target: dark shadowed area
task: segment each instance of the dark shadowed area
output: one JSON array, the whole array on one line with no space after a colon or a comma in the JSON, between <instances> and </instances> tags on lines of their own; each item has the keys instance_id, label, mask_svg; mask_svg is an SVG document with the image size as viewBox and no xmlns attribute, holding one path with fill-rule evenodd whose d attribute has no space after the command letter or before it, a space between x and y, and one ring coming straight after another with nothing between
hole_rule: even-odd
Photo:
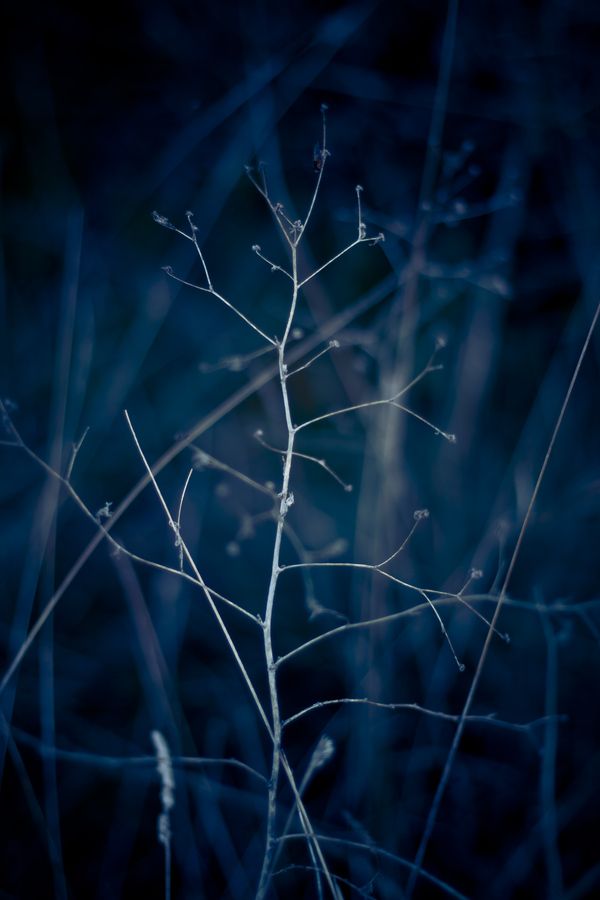
<instances>
[{"instance_id":1,"label":"dark shadowed area","mask_svg":"<svg viewBox=\"0 0 600 900\"><path fill-rule=\"evenodd\" d=\"M126 1L118 6L34 2L6 4L2 17L2 82L0 312L0 900L154 900L353 897L586 900L600 895L600 707L600 568L599 327L580 356L600 299L600 5L582 0L287 2ZM273 783L273 742L257 706L273 721L273 682L283 724L282 767ZM521 544L518 538L578 359L581 363ZM288 429L277 357L284 334L291 422ZM288 763L317 841L309 839L284 765ZM270 686L263 639L268 631L277 663ZM295 438L287 488L281 482L290 432ZM267 626L269 585L275 586L272 622ZM142 456L160 468L150 484ZM268 828L276 842L264 856Z\"/></svg>"}]
</instances>

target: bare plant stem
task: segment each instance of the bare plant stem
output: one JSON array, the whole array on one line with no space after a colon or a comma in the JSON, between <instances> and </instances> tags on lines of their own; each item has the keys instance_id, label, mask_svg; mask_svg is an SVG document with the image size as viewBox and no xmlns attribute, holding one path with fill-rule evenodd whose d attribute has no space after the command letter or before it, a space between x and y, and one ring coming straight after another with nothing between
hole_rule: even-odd
<instances>
[{"instance_id":1,"label":"bare plant stem","mask_svg":"<svg viewBox=\"0 0 600 900\"><path fill-rule=\"evenodd\" d=\"M326 106L321 109L323 120L323 132L319 171L311 201L304 223L293 223L290 232L283 226L278 214L280 207L271 203L265 180L263 189L257 184L260 193L265 197L281 228L290 250L291 263L292 296L283 336L277 346L278 358L278 373L287 433L287 445L283 457L283 475L273 552L263 627L264 650L267 669L271 710L271 730L273 749L271 774L269 786L265 850L255 900L264 900L270 884L278 849L277 834L277 798L279 775L282 765L293 784L293 777L282 748L282 725L277 686L277 665L273 648L273 615L278 578L283 569L280 563L281 544L286 522L286 517L294 499L289 489L297 429L292 420L287 381L291 374L286 363L286 349L295 315L299 291L309 280L355 245L367 240L359 220L358 238L355 242L307 278L299 279L297 250L315 205L328 152L326 148ZM332 896L338 898L339 892L322 854L318 841L315 837L308 845L311 858L317 872L317 890L321 895L320 876L321 870ZM295 798L301 820L306 833L305 813L301 799L301 793L295 788Z\"/></svg>"},{"instance_id":2,"label":"bare plant stem","mask_svg":"<svg viewBox=\"0 0 600 900\"><path fill-rule=\"evenodd\" d=\"M294 774L281 749L281 725L279 721L279 741L276 741L274 731L234 641L222 617L189 549L181 535L177 534L184 556L205 596L229 647L262 721L274 746L274 757L277 756L277 775L280 766L284 769L298 808L300 820L308 842L311 858L316 858L326 873L327 881L333 896L337 900L338 894L317 839L307 814L296 784ZM170 526L176 534L176 526L168 506L141 446L129 415L125 409L124 414L135 444L156 494L165 513ZM271 670L269 670L269 685L271 693ZM279 546L281 542L281 532L278 528ZM289 331L287 327L285 337L286 341ZM294 314L292 310L289 322ZM277 554L279 550L276 544ZM279 713L277 705L277 717Z\"/></svg>"},{"instance_id":3,"label":"bare plant stem","mask_svg":"<svg viewBox=\"0 0 600 900\"><path fill-rule=\"evenodd\" d=\"M282 726L277 687L276 663L273 648L272 622L277 582L281 571L280 562L281 544L286 515L294 497L288 492L294 452L295 428L292 422L287 384L288 375L285 360L285 350L296 308L298 295L297 250L296 244L291 244L293 289L291 305L283 337L278 348L279 377L288 436L284 460L283 476L270 576L263 627L264 650L267 668L272 720L273 748L271 774L269 784L266 844L256 898L260 900L265 897L269 884L277 845L276 832L277 794L282 751Z\"/></svg>"},{"instance_id":4,"label":"bare plant stem","mask_svg":"<svg viewBox=\"0 0 600 900\"><path fill-rule=\"evenodd\" d=\"M416 703L393 703L381 702L366 698L350 698L346 697L315 702L310 706L300 710L282 722L283 728L311 713L331 706L350 705L367 705L377 708L394 711L410 711L417 712L430 717L456 723L460 720L460 715L426 708ZM466 720L470 723L488 724L501 728L530 735L534 733L535 729L545 725L555 726L561 722L566 721L566 717L551 713L532 721L523 723L516 723L496 718L494 713L481 715L469 715Z\"/></svg>"}]
</instances>

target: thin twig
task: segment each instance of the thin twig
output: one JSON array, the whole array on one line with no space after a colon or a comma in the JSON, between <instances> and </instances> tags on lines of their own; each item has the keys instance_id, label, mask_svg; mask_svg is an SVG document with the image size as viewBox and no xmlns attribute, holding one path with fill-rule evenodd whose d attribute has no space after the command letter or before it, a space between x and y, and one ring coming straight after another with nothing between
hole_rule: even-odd
<instances>
[{"instance_id":1,"label":"thin twig","mask_svg":"<svg viewBox=\"0 0 600 900\"><path fill-rule=\"evenodd\" d=\"M292 275L279 265L275 263L264 255L263 254L260 245L254 244L252 247L253 252L262 260L269 265L272 272L279 271L283 273L287 278L293 281Z\"/></svg>"},{"instance_id":2,"label":"thin twig","mask_svg":"<svg viewBox=\"0 0 600 900\"><path fill-rule=\"evenodd\" d=\"M311 455L294 450L291 455L295 458L300 458L314 463L320 467L330 475L341 485L346 492L351 492L354 487L350 484L346 483L327 463L325 459L318 458ZM254 433L254 436L264 448L281 456L285 457L286 451L276 448L263 439L263 431L260 429Z\"/></svg>"},{"instance_id":3,"label":"thin twig","mask_svg":"<svg viewBox=\"0 0 600 900\"><path fill-rule=\"evenodd\" d=\"M399 398L409 391L428 374L442 369L442 365L432 365L433 356L420 373L401 389L390 397L373 400L332 411L321 415L296 426L296 431L325 420L347 413L371 407L387 405L393 406L414 417L428 426L436 433L452 443L456 441L455 435L447 433L429 421L412 410L398 403Z\"/></svg>"},{"instance_id":4,"label":"thin twig","mask_svg":"<svg viewBox=\"0 0 600 900\"><path fill-rule=\"evenodd\" d=\"M234 372L242 371L249 363L262 356L275 350L275 345L270 345L246 354L238 354L225 357L215 363L200 363L198 366L199 371L203 373L210 373L225 369Z\"/></svg>"},{"instance_id":5,"label":"thin twig","mask_svg":"<svg viewBox=\"0 0 600 900\"><path fill-rule=\"evenodd\" d=\"M414 711L435 718L455 723L459 721L460 715L426 708L416 703L389 703L377 701L367 698L337 698L329 700L319 701L301 710L284 720L282 724L284 728L296 721L313 712L330 706L343 705L367 705L372 707L394 711ZM490 724L508 730L529 734L536 728L549 724L554 725L558 723L567 721L567 717L557 714L548 714L527 723L516 723L496 718L494 713L482 715L471 715L466 719L470 723L479 723Z\"/></svg>"},{"instance_id":6,"label":"thin twig","mask_svg":"<svg viewBox=\"0 0 600 900\"><path fill-rule=\"evenodd\" d=\"M17 741L29 747L37 752L42 756L51 756L61 761L94 768L119 770L125 768L153 769L156 764L156 757L152 755L124 756L112 756L79 750L70 750L53 746L46 746L42 741L19 728L12 726L11 731ZM245 772L266 785L267 781L266 777L257 770L242 761L229 757L222 758L187 756L179 756L175 755L171 757L174 768L191 769L216 767L235 768Z\"/></svg>"},{"instance_id":7,"label":"thin twig","mask_svg":"<svg viewBox=\"0 0 600 900\"><path fill-rule=\"evenodd\" d=\"M382 568L396 558L406 547L421 522L429 517L429 510L425 509L415 511L413 524L407 536L397 549L389 556L380 563L379 563L378 568Z\"/></svg>"},{"instance_id":8,"label":"thin twig","mask_svg":"<svg viewBox=\"0 0 600 900\"><path fill-rule=\"evenodd\" d=\"M205 259L205 258L197 240L197 232L198 230L193 221L193 213L187 210L186 215L191 231L191 237L202 265L209 290L214 293L213 287Z\"/></svg>"},{"instance_id":9,"label":"thin twig","mask_svg":"<svg viewBox=\"0 0 600 900\"><path fill-rule=\"evenodd\" d=\"M297 569L304 567L319 568L345 568L360 569L374 572L395 583L402 587L416 592L424 598L430 607L439 623L442 633L446 640L459 670L463 672L465 668L464 664L459 660L449 635L435 605L429 596L429 593L441 593L430 589L422 588L402 580L381 568L380 565L375 565L364 563L340 562L309 562L290 564L282 567L282 571Z\"/></svg>"},{"instance_id":10,"label":"thin twig","mask_svg":"<svg viewBox=\"0 0 600 900\"><path fill-rule=\"evenodd\" d=\"M274 204L269 195L264 169L264 165L260 164L259 168L263 182L263 186L261 186L253 174L250 166L245 166L245 171L247 176L260 195L265 199L270 210L288 245L291 248L293 244L293 239L288 231L284 222L288 223L291 227L292 235L297 227L284 213L282 204Z\"/></svg>"},{"instance_id":11,"label":"thin twig","mask_svg":"<svg viewBox=\"0 0 600 900\"><path fill-rule=\"evenodd\" d=\"M291 864L281 869L276 870L272 873L272 877L280 876L295 871L309 871L321 873L323 871L317 867L304 864ZM362 888L349 880L332 872L332 875L336 882L343 884L349 887L360 896L367 898L367 900L372 900L373 895L370 890Z\"/></svg>"},{"instance_id":12,"label":"thin twig","mask_svg":"<svg viewBox=\"0 0 600 900\"><path fill-rule=\"evenodd\" d=\"M297 245L302 237L306 229L314 209L322 180L329 151L327 147L326 113L328 108L326 104L321 104L322 128L322 145L318 152L318 158L314 160L318 168L318 175L309 207L303 223L301 226L296 242Z\"/></svg>"},{"instance_id":13,"label":"thin twig","mask_svg":"<svg viewBox=\"0 0 600 900\"><path fill-rule=\"evenodd\" d=\"M275 498L277 493L273 489L259 482L237 469L211 455L204 450L192 444L194 452L194 461L197 468L207 467L221 471L235 478L244 484L265 495Z\"/></svg>"},{"instance_id":14,"label":"thin twig","mask_svg":"<svg viewBox=\"0 0 600 900\"><path fill-rule=\"evenodd\" d=\"M397 855L378 846L360 842L318 834L317 836L321 843L336 845L353 849L364 850L379 857L392 861L403 867L415 871L415 864ZM457 900L468 900L463 894L445 882L423 869L420 873L426 880ZM292 841L301 839L305 836L301 834L290 834L282 838L283 841Z\"/></svg>"},{"instance_id":15,"label":"thin twig","mask_svg":"<svg viewBox=\"0 0 600 900\"><path fill-rule=\"evenodd\" d=\"M309 763L300 783L299 788L300 795L303 796L314 775L318 771L331 760L335 752L335 746L332 740L326 735L322 735L318 742L311 756ZM284 836L290 832L291 827L296 809L292 808L289 813L280 837ZM323 894L320 874L320 870L317 867L316 886L319 900L322 900ZM283 844L279 839L273 861L273 867L277 864Z\"/></svg>"},{"instance_id":16,"label":"thin twig","mask_svg":"<svg viewBox=\"0 0 600 900\"><path fill-rule=\"evenodd\" d=\"M267 335L254 323L232 303L211 287L204 287L188 281L176 275L171 266L166 266L162 269L172 279L184 285L201 292L210 294L219 300L230 309L266 341L271 345L276 346L276 341Z\"/></svg>"},{"instance_id":17,"label":"thin twig","mask_svg":"<svg viewBox=\"0 0 600 900\"><path fill-rule=\"evenodd\" d=\"M177 546L179 553L180 569L182 572L183 568L184 562L180 539L181 525L181 517L183 504L188 486L194 470L193 468L189 470L181 495L178 508L176 522Z\"/></svg>"},{"instance_id":18,"label":"thin twig","mask_svg":"<svg viewBox=\"0 0 600 900\"><path fill-rule=\"evenodd\" d=\"M188 548L185 541L181 538L181 545L184 555L207 599L213 613L218 623L256 706L260 716L268 731L271 735L271 727L249 675L229 631L222 618L210 592L207 588L193 557ZM127 410L125 410L124 415L140 457L148 473L156 494L165 513L170 526L174 527L174 522L167 504L144 453Z\"/></svg>"},{"instance_id":19,"label":"thin twig","mask_svg":"<svg viewBox=\"0 0 600 900\"><path fill-rule=\"evenodd\" d=\"M311 366L315 361L333 349L338 349L340 346L339 340L330 340L327 346L312 357L305 363L291 371L287 372L286 376L288 379Z\"/></svg>"},{"instance_id":20,"label":"thin twig","mask_svg":"<svg viewBox=\"0 0 600 900\"><path fill-rule=\"evenodd\" d=\"M302 288L326 269L358 245L364 243L369 243L373 245L383 240L383 235L377 235L376 237L370 238L358 238L345 247L334 256L315 270L309 275L299 282L298 289Z\"/></svg>"},{"instance_id":21,"label":"thin twig","mask_svg":"<svg viewBox=\"0 0 600 900\"><path fill-rule=\"evenodd\" d=\"M73 469L77 456L86 437L89 431L89 426L87 426L82 434L81 438L73 444L72 451L65 475L65 479L68 483L71 478Z\"/></svg>"},{"instance_id":22,"label":"thin twig","mask_svg":"<svg viewBox=\"0 0 600 900\"><path fill-rule=\"evenodd\" d=\"M465 598L452 594L442 594L424 603L418 604L407 609L370 619L357 622L348 622L329 630L305 642L277 659L276 664L279 667L291 659L323 641L342 634L388 624L401 619L414 616L434 606L444 606L465 601ZM475 595L467 599L471 602L480 601L495 602L495 598L490 595ZM507 601L507 604L520 606L527 608L527 604L520 604L516 601ZM506 640L506 636L497 631L497 633ZM471 612L478 612L470 606ZM291 564L285 568L292 568Z\"/></svg>"}]
</instances>

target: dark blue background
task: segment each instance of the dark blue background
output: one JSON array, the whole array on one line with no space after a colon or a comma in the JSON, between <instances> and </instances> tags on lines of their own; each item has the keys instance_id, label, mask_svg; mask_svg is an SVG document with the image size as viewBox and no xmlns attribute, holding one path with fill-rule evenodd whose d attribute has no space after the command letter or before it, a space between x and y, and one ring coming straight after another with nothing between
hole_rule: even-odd
<instances>
[{"instance_id":1,"label":"dark blue background","mask_svg":"<svg viewBox=\"0 0 600 900\"><path fill-rule=\"evenodd\" d=\"M445 336L444 367L411 394L412 407L458 437L454 446L398 412L392 463L381 443L379 412L341 418L308 434L301 449L325 458L356 489L348 495L319 470L296 463L292 521L306 547L315 551L341 540L338 559L373 562L390 554L410 528L414 508L431 512L394 571L402 578L443 590L459 590L472 564L483 569L482 591L501 581L598 295L600 9L590 2L460 3L443 138L426 240L411 298L403 286L418 240L418 206L447 12L445 3L382 0L355 4L126 2L115 13L100 5L22 3L4 11L0 388L28 445L49 460L57 409L65 400L64 451L90 426L74 468L73 485L93 511L121 500L143 472L121 413L127 407L150 461L263 369L264 357L239 372L213 366L222 359L257 349L256 337L211 297L177 286L161 271L167 263L189 280L202 278L188 244L151 221L155 208L181 226L192 209L215 284L269 333L281 333L286 297L279 282L250 250L255 242L279 261L284 254L264 205L242 167L264 160L274 195L301 216L314 185L313 152L320 135L319 104L327 102L330 158L301 263L309 272L355 237L354 186L361 182L368 230L387 236L383 248L360 247L310 286L296 320L307 336L372 290L382 296L338 335L344 347L299 378L293 396L297 420L384 394L386 376L419 372L439 335ZM162 854L155 835L160 793L152 764L125 767L67 757L43 768L38 737L54 730L56 747L106 757L151 756L150 730L162 728L176 754L237 757L267 773L269 745L203 598L179 580L115 559L102 544L74 582L3 696L4 714L14 725L0 788L0 897L162 897ZM555 710L569 719L553 727L523 733L468 724L425 862L426 868L471 897L592 897L598 889L598 573L598 340L593 337L515 571L501 625L513 642L493 644L473 711L527 723ZM288 758L302 772L322 731L335 739L336 757L315 779L305 798L320 831L381 846L412 861L453 733L453 725L410 712L330 707L288 729ZM485 626L462 607L440 609L467 672L459 674L433 614L322 644L281 671L284 715L320 699L360 695L459 713L485 637ZM40 467L14 448L2 447L2 668L95 531L64 493L53 497ZM264 794L242 774L181 768L173 823L174 897L252 897L262 855ZM208 584L255 612L263 611L274 525L264 518L244 540L240 524L268 511L270 503L213 468L192 476L183 519L184 532ZM280 479L280 464L251 438L259 426L277 446L285 439L275 382L261 388L198 440L198 446L261 482ZM353 621L398 609L414 599L349 571L314 578L318 602ZM177 566L173 537L149 488L114 529L130 550ZM301 580L289 574L278 599L275 640L280 654L341 620L330 613L309 621ZM374 897L399 897L406 869L337 847L330 858L337 873L371 888ZM265 686L261 644L252 629L228 615L234 635L263 696ZM186 450L160 475L161 486L174 507L193 457ZM275 881L281 897L313 897L314 881L294 870ZM299 843L281 865L307 860ZM418 896L439 896L423 881Z\"/></svg>"}]
</instances>

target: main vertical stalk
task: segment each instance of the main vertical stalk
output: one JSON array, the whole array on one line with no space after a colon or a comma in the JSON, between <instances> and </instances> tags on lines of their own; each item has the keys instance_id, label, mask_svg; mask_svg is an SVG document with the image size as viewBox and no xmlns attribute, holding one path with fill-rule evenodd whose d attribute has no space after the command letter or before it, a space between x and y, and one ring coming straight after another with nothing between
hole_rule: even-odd
<instances>
[{"instance_id":1,"label":"main vertical stalk","mask_svg":"<svg viewBox=\"0 0 600 900\"><path fill-rule=\"evenodd\" d=\"M276 849L276 822L278 782L282 756L282 729L276 678L276 671L272 637L272 622L275 597L280 568L280 558L281 542L286 514L291 504L289 485L294 450L295 430L292 422L287 385L288 374L285 359L285 352L296 308L298 293L297 260L297 244L291 243L293 290L292 299L283 337L278 346L278 362L280 386L288 435L284 461L284 467L271 569L263 627L263 634L272 718L273 750L271 774L269 783L266 844L261 873L255 900L263 900L267 891L271 875L271 871Z\"/></svg>"}]
</instances>

